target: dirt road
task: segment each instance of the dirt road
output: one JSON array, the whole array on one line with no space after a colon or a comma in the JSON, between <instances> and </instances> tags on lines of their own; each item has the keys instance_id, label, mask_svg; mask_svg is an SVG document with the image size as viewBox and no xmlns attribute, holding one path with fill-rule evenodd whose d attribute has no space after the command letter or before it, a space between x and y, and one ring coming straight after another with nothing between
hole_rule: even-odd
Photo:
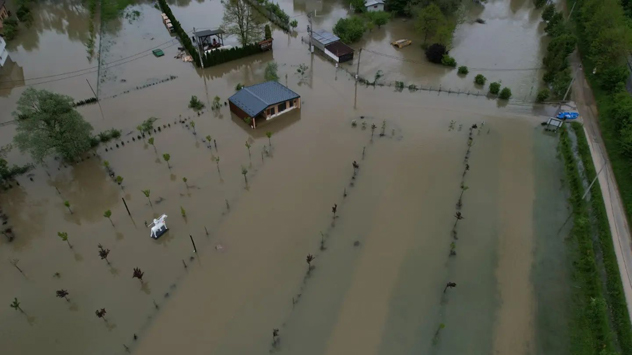
<instances>
[{"instance_id":1,"label":"dirt road","mask_svg":"<svg viewBox=\"0 0 632 355\"><path fill-rule=\"evenodd\" d=\"M632 241L629 227L622 201L601 134L598 119L598 111L592 91L587 83L577 51L571 55L571 62L576 78L573 84L573 97L583 121L596 171L599 172L606 163L605 169L598 176L604 200L613 240L615 250L620 270L629 313L632 320L632 312L629 311L632 304L632 280L631 276L632 262Z\"/></svg>"}]
</instances>

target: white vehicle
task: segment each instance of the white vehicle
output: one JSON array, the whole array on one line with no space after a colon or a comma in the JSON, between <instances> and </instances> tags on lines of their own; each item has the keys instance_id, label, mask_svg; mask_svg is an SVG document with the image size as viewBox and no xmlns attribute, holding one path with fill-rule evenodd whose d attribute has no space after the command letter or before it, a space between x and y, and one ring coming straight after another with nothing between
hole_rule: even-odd
<instances>
[{"instance_id":1,"label":"white vehicle","mask_svg":"<svg viewBox=\"0 0 632 355\"><path fill-rule=\"evenodd\" d=\"M153 219L155 220L147 226L151 228L150 238L157 239L165 233L167 232L168 228L166 224L165 220L168 216L165 214L164 214L157 219Z\"/></svg>"}]
</instances>

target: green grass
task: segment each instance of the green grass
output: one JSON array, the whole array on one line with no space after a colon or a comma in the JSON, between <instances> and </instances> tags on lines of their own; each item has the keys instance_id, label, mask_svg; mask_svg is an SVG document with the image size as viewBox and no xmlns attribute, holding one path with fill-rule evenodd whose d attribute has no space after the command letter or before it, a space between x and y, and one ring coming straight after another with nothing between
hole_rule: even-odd
<instances>
[{"instance_id":1,"label":"green grass","mask_svg":"<svg viewBox=\"0 0 632 355\"><path fill-rule=\"evenodd\" d=\"M581 355L601 355L605 349L607 355L615 349L613 342L613 332L610 328L607 309L591 237L591 229L587 203L582 198L584 191L582 182L572 150L572 144L567 131L563 129L560 135L560 152L563 158L566 179L571 195L569 200L572 210L574 224L571 231L571 257L573 265L573 294L572 315L570 323L571 341L571 353Z\"/></svg>"},{"instance_id":2,"label":"green grass","mask_svg":"<svg viewBox=\"0 0 632 355\"><path fill-rule=\"evenodd\" d=\"M124 9L128 6L132 4L132 0L101 0L101 18L102 22L106 22L114 19L121 15Z\"/></svg>"},{"instance_id":3,"label":"green grass","mask_svg":"<svg viewBox=\"0 0 632 355\"><path fill-rule=\"evenodd\" d=\"M610 228L601 189L597 180L591 190L590 210L591 214L594 219L594 231L598 234L599 240L599 245L602 255L606 281L606 291L608 306L617 337L620 349L626 354L632 354L632 327L629 316L624 292L617 260L615 252ZM583 163L587 180L592 182L596 175L596 170L594 166L586 137L582 125L574 121L571 126L577 137L577 143L578 153Z\"/></svg>"}]
</instances>

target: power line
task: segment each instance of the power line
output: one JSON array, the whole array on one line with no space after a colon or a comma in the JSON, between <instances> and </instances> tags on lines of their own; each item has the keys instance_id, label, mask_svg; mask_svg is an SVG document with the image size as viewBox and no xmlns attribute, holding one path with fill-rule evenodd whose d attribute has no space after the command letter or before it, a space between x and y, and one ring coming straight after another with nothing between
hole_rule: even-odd
<instances>
[{"instance_id":1,"label":"power line","mask_svg":"<svg viewBox=\"0 0 632 355\"><path fill-rule=\"evenodd\" d=\"M68 76L62 78L43 81L30 84L25 84L13 86L14 87L20 87L28 85L39 85L47 83L60 81L97 72L98 70L98 66L93 67L85 69L66 73L36 78L22 80L0 81L0 84L6 83L17 82L21 82L29 80L34 80L47 78L64 75L76 73L85 70L92 69L90 71ZM116 67L145 57L152 53L147 53L141 56L137 56L143 53L152 50L150 49L145 51L137 53L137 54L116 60L106 64L105 69ZM169 48L174 46L179 43L174 43L164 48ZM5 87L0 87L0 89L5 89L10 88L7 86ZM130 59L125 61L119 62L125 59ZM135 56L139 57L133 58Z\"/></svg>"},{"instance_id":2,"label":"power line","mask_svg":"<svg viewBox=\"0 0 632 355\"><path fill-rule=\"evenodd\" d=\"M55 77L78 73L85 71L87 72L78 75L83 75L88 74L94 72L94 69L98 69L98 65L96 66L90 67L58 74L44 76L32 78L21 80L8 80L0 81L0 84L15 82L31 81L50 78ZM157 47L162 46L175 40L172 39L149 49L144 50L135 54L112 61L104 64L106 67L111 64L126 60L130 58L135 57L149 51L151 51ZM166 48L173 46L172 44Z\"/></svg>"}]
</instances>

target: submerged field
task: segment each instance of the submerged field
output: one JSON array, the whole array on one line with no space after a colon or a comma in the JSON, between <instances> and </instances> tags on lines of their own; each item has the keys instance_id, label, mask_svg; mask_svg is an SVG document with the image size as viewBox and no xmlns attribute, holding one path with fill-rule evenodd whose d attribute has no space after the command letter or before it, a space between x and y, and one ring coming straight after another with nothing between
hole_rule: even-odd
<instances>
[{"instance_id":1,"label":"submerged field","mask_svg":"<svg viewBox=\"0 0 632 355\"><path fill-rule=\"evenodd\" d=\"M277 352L287 354L460 354L566 354L569 348L567 322L570 281L563 238L556 234L567 216L562 165L556 155L557 137L543 133L530 106L501 106L488 98L425 92L396 92L386 87L356 87L349 74L316 55L310 56L300 39L275 31L275 51L199 72L174 58L176 46L164 45L165 58L146 56L87 76L106 98L98 105L83 106L80 111L98 131L113 128L123 129L122 142L101 145L93 156L71 167L53 160L18 179L20 185L0 194L0 206L9 217L17 237L12 243L0 237L0 260L17 259L24 275L7 262L1 272L0 309L0 344L11 353L38 353L52 348L70 354L124 354L127 348L137 354L188 353L239 354ZM217 94L224 102L237 85L262 82L265 63L273 59L279 62L281 82L302 96L302 108L253 131L223 108L198 115L186 108L192 94L207 102ZM134 21L122 21L116 31L103 37L109 52L101 54L105 61L120 61L149 47L171 41L153 7L141 4L142 16ZM91 96L83 76L40 86L81 99ZM152 240L144 223L165 212L170 231L158 241ZM156 117L155 148L136 136L135 127L149 117ZM506 8L511 15L498 17L499 3L491 2L492 15L510 22L522 17L530 24L528 7ZM181 7L173 5L174 15L194 19L209 2L193 2ZM2 100L1 122L7 121L22 88L17 87ZM15 126L0 128L0 143L9 144ZM125 180L119 187L107 174L103 161ZM109 265L98 257L98 243L110 249ZM145 271L144 284L131 277L135 266ZM13 163L28 161L14 150L6 157ZM68 289L70 302L55 297L55 289ZM458 200L462 192L461 218L453 231ZM25 314L7 307L16 296ZM310 66L307 76L295 72L301 62ZM106 322L93 314L99 308L107 308ZM72 249L56 235L67 231ZM529 82L525 73L507 81ZM461 83L454 72L441 79ZM113 226L102 214L111 209ZM151 189L151 204L141 190ZM279 339L273 344L273 329L279 329ZM170 153L170 169L161 157ZM281 3L289 11L300 6ZM69 40L79 52L82 43ZM194 253L189 235L195 241L198 253ZM218 144L206 144L207 134ZM353 160L360 165L354 177ZM457 286L443 291L449 281ZM308 268L307 254L315 257ZM376 61L367 61L369 73ZM337 203L336 219L330 209ZM120 199L125 198L131 217ZM62 203L69 200L72 213ZM336 10L343 6L324 3ZM20 56L30 56L19 47Z\"/></svg>"}]
</instances>

